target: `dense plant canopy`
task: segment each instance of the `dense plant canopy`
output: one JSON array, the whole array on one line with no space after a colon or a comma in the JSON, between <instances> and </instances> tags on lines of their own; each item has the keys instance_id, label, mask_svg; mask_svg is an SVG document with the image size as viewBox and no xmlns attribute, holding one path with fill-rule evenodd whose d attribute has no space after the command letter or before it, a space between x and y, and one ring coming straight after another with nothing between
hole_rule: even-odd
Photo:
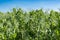
<instances>
[{"instance_id":1,"label":"dense plant canopy","mask_svg":"<svg viewBox=\"0 0 60 40\"><path fill-rule=\"evenodd\" d=\"M19 8L20 9L15 9L14 7L12 12L10 12L4 13L0 12L0 40L60 40L60 12L59 12L52 10L49 12L51 13L45 12L41 9L39 10L32 10L28 12L25 12Z\"/></svg>"}]
</instances>

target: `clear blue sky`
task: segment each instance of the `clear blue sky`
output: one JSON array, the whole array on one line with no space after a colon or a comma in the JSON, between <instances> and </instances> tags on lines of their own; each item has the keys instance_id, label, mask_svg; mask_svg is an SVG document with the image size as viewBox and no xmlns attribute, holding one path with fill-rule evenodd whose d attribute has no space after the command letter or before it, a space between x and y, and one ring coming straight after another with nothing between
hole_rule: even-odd
<instances>
[{"instance_id":1,"label":"clear blue sky","mask_svg":"<svg viewBox=\"0 0 60 40\"><path fill-rule=\"evenodd\" d=\"M11 8L22 8L26 10L27 8L27 10L34 9L44 8L45 9L51 9L58 10L56 9L60 8L60 0L0 0L0 11L4 12L3 11L5 12L11 10L13 9Z\"/></svg>"}]
</instances>

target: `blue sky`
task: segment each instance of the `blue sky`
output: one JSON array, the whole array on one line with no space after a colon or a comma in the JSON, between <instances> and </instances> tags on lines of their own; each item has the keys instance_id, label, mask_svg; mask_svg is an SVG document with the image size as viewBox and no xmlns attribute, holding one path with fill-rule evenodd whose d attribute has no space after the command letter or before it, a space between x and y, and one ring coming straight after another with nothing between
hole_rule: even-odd
<instances>
[{"instance_id":1,"label":"blue sky","mask_svg":"<svg viewBox=\"0 0 60 40\"><path fill-rule=\"evenodd\" d=\"M0 11L4 12L12 10L12 8L21 8L25 10L38 9L42 8L45 9L51 9L58 10L56 9L60 8L60 0L0 0Z\"/></svg>"}]
</instances>

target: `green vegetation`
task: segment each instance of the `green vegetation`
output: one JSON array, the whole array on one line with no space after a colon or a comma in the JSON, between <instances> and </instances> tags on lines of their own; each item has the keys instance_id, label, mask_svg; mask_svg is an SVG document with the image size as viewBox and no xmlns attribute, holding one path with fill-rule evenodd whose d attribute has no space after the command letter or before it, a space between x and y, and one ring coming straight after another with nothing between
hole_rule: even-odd
<instances>
[{"instance_id":1,"label":"green vegetation","mask_svg":"<svg viewBox=\"0 0 60 40\"><path fill-rule=\"evenodd\" d=\"M45 12L41 9L39 10L32 10L28 12L25 12L21 9L20 8L18 9L13 8L13 11L11 12L4 13L0 12L0 40L60 40L60 12L59 12L52 10L49 12L51 13Z\"/></svg>"}]
</instances>

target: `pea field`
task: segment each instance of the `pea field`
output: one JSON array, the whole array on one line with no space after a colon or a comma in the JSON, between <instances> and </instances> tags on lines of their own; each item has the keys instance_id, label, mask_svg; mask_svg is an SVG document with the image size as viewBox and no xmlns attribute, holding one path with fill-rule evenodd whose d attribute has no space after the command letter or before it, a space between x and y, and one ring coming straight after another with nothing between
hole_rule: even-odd
<instances>
[{"instance_id":1,"label":"pea field","mask_svg":"<svg viewBox=\"0 0 60 40\"><path fill-rule=\"evenodd\" d=\"M5 12L7 13L1 12L0 13L0 40L60 40L60 12L52 10L48 12L49 11L45 11L45 12L41 9L37 10L39 9L28 11L29 10L25 11L23 11L20 7L19 9L13 8L14 9L10 12Z\"/></svg>"}]
</instances>

